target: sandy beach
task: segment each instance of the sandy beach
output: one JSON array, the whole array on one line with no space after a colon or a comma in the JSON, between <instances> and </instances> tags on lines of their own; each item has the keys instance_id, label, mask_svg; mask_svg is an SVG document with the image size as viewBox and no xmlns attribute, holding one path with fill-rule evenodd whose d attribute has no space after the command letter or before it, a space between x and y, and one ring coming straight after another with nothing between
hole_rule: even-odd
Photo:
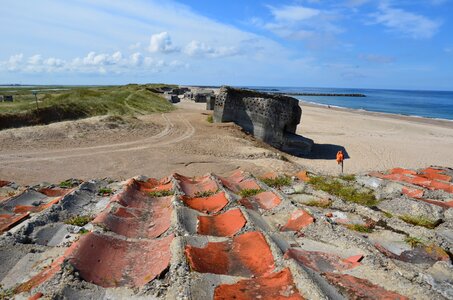
<instances>
[{"instance_id":1,"label":"sandy beach","mask_svg":"<svg viewBox=\"0 0 453 300\"><path fill-rule=\"evenodd\" d=\"M304 169L325 174L338 174L340 170L335 160L336 153L340 148L346 152L345 173L362 173L372 171L381 171L395 167L418 168L434 165L453 167L453 122L417 118L317 106L302 103L302 120L296 132L315 141L311 157L300 158L279 151L264 144L243 132L235 124L209 124L206 119L209 112L205 110L205 104L183 100L173 113L140 116L136 119L123 121L119 124L111 124L101 117L57 123L41 126L4 130L0 132L0 179L16 181L22 184L34 184L44 180L57 182L70 178L90 179L104 177L125 178L141 174L159 177L176 171L192 176L210 172L225 174L238 168L258 174L273 171L292 173Z\"/></svg>"}]
</instances>

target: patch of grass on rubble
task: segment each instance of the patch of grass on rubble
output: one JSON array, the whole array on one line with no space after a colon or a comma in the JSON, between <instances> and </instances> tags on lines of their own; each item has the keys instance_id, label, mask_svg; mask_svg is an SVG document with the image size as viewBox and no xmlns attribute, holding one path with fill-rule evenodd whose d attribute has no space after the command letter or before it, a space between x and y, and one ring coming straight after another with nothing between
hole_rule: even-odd
<instances>
[{"instance_id":1,"label":"patch of grass on rubble","mask_svg":"<svg viewBox=\"0 0 453 300\"><path fill-rule=\"evenodd\" d=\"M94 219L90 216L74 216L64 222L65 224L78 226L81 227L85 226L87 224L93 220Z\"/></svg>"},{"instance_id":2,"label":"patch of grass on rubble","mask_svg":"<svg viewBox=\"0 0 453 300\"><path fill-rule=\"evenodd\" d=\"M112 189L108 188L100 188L98 192L99 195L109 195L113 193Z\"/></svg>"},{"instance_id":3,"label":"patch of grass on rubble","mask_svg":"<svg viewBox=\"0 0 453 300\"><path fill-rule=\"evenodd\" d=\"M267 185L274 188L278 188L291 185L292 182L291 177L287 176L277 176L279 177L271 178L261 178L262 183L263 182Z\"/></svg>"},{"instance_id":4,"label":"patch of grass on rubble","mask_svg":"<svg viewBox=\"0 0 453 300\"><path fill-rule=\"evenodd\" d=\"M430 229L434 229L438 224L438 223L434 221L422 216L402 215L398 217L400 218L400 219L409 224L417 226L421 226Z\"/></svg>"},{"instance_id":5,"label":"patch of grass on rubble","mask_svg":"<svg viewBox=\"0 0 453 300\"><path fill-rule=\"evenodd\" d=\"M383 213L385 217L390 218L394 217L392 216L394 215L389 212L383 211L381 212Z\"/></svg>"},{"instance_id":6,"label":"patch of grass on rubble","mask_svg":"<svg viewBox=\"0 0 453 300\"><path fill-rule=\"evenodd\" d=\"M62 188L70 188L74 185L73 184L71 180L65 180L67 181L63 181L59 183L59 187Z\"/></svg>"},{"instance_id":7,"label":"patch of grass on rubble","mask_svg":"<svg viewBox=\"0 0 453 300\"><path fill-rule=\"evenodd\" d=\"M411 246L413 248L414 248L419 245L423 245L423 243L421 239L419 238L409 236L405 238L405 242Z\"/></svg>"},{"instance_id":8,"label":"patch of grass on rubble","mask_svg":"<svg viewBox=\"0 0 453 300\"><path fill-rule=\"evenodd\" d=\"M345 226L351 230L363 233L371 233L373 231L372 228L369 227L364 225L358 224L349 224Z\"/></svg>"},{"instance_id":9,"label":"patch of grass on rubble","mask_svg":"<svg viewBox=\"0 0 453 300\"><path fill-rule=\"evenodd\" d=\"M195 197L200 198L210 197L211 196L217 193L217 191L213 191L207 190L209 191L200 191L195 193Z\"/></svg>"},{"instance_id":10,"label":"patch of grass on rubble","mask_svg":"<svg viewBox=\"0 0 453 300\"><path fill-rule=\"evenodd\" d=\"M162 191L157 191L149 192L148 194L152 197L165 197L174 195L174 191L172 190L160 190Z\"/></svg>"},{"instance_id":11,"label":"patch of grass on rubble","mask_svg":"<svg viewBox=\"0 0 453 300\"><path fill-rule=\"evenodd\" d=\"M341 175L339 178L345 181L350 182L355 181L356 178L354 174L349 174L345 175Z\"/></svg>"},{"instance_id":12,"label":"patch of grass on rubble","mask_svg":"<svg viewBox=\"0 0 453 300\"><path fill-rule=\"evenodd\" d=\"M6 300L13 299L14 295L14 293L13 289L4 289L2 285L0 283L0 300Z\"/></svg>"},{"instance_id":13,"label":"patch of grass on rubble","mask_svg":"<svg viewBox=\"0 0 453 300\"><path fill-rule=\"evenodd\" d=\"M208 115L207 118L207 122L212 123L213 123L213 116L212 115Z\"/></svg>"},{"instance_id":14,"label":"patch of grass on rubble","mask_svg":"<svg viewBox=\"0 0 453 300\"><path fill-rule=\"evenodd\" d=\"M239 195L245 198L247 197L254 196L265 191L262 189L244 189L239 192Z\"/></svg>"},{"instance_id":15,"label":"patch of grass on rubble","mask_svg":"<svg viewBox=\"0 0 453 300\"><path fill-rule=\"evenodd\" d=\"M332 204L331 201L327 200L312 200L301 204L308 206L323 208L329 208L331 205Z\"/></svg>"},{"instance_id":16,"label":"patch of grass on rubble","mask_svg":"<svg viewBox=\"0 0 453 300\"><path fill-rule=\"evenodd\" d=\"M343 184L338 180L325 177L321 176L314 176L310 178L309 182L315 189L324 191L332 195L342 198L343 200L367 206L375 206L378 202L372 191L363 192L358 190L352 186Z\"/></svg>"}]
</instances>

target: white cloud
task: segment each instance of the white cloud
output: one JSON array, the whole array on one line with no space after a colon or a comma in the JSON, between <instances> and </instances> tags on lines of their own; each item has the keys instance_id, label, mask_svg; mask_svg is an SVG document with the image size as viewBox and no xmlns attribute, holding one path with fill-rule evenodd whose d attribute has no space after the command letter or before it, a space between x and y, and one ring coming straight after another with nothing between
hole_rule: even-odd
<instances>
[{"instance_id":1,"label":"white cloud","mask_svg":"<svg viewBox=\"0 0 453 300\"><path fill-rule=\"evenodd\" d=\"M160 32L162 33L155 34L151 36L150 40L150 44L148 48L150 52L154 53L158 52L165 53L169 53L177 51L177 49L172 43L172 41L170 35L166 32Z\"/></svg>"},{"instance_id":2,"label":"white cloud","mask_svg":"<svg viewBox=\"0 0 453 300\"><path fill-rule=\"evenodd\" d=\"M130 61L132 65L137 66L141 66L143 63L144 59L142 54L138 52L134 53L130 56Z\"/></svg>"},{"instance_id":3,"label":"white cloud","mask_svg":"<svg viewBox=\"0 0 453 300\"><path fill-rule=\"evenodd\" d=\"M224 46L218 47L213 47L206 44L202 42L194 40L189 43L184 49L184 53L190 56L199 57L208 57L215 58L233 56L240 54L239 48L233 47L228 47Z\"/></svg>"},{"instance_id":4,"label":"white cloud","mask_svg":"<svg viewBox=\"0 0 453 300\"><path fill-rule=\"evenodd\" d=\"M252 23L258 27L268 30L277 35L283 38L291 40L303 40L308 41L308 46L315 48L320 45L324 45L328 41L332 41L334 35L341 33L344 30L334 22L342 16L334 11L316 9L298 5L291 6L283 6L279 7L269 6L268 7L273 19L264 21L258 18L252 19Z\"/></svg>"},{"instance_id":5,"label":"white cloud","mask_svg":"<svg viewBox=\"0 0 453 300\"><path fill-rule=\"evenodd\" d=\"M37 54L32 56L28 59L28 63L32 65L37 65L41 63L42 61L42 56Z\"/></svg>"},{"instance_id":6,"label":"white cloud","mask_svg":"<svg viewBox=\"0 0 453 300\"><path fill-rule=\"evenodd\" d=\"M379 4L379 12L372 14L373 22L377 24L381 24L392 30L400 33L406 36L416 39L422 39L431 38L438 30L441 25L441 22L436 20L432 20L422 15L417 14L400 9L391 7L386 3Z\"/></svg>"}]
</instances>

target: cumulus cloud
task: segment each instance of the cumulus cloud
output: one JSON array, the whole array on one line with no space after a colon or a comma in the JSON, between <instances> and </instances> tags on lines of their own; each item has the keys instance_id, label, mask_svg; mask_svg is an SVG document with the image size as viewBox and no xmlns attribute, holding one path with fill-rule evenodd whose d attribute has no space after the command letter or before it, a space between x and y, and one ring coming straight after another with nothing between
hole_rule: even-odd
<instances>
[{"instance_id":1,"label":"cumulus cloud","mask_svg":"<svg viewBox=\"0 0 453 300\"><path fill-rule=\"evenodd\" d=\"M379 5L379 12L372 14L373 23L377 24L381 24L393 31L401 33L405 36L417 39L424 39L431 38L438 30L441 25L440 21L430 19L422 15L413 13L402 9L391 7L388 3L384 2Z\"/></svg>"},{"instance_id":2,"label":"cumulus cloud","mask_svg":"<svg viewBox=\"0 0 453 300\"><path fill-rule=\"evenodd\" d=\"M148 50L153 53L169 53L174 52L178 50L173 44L170 35L166 32L160 32L162 33L155 34L151 36L149 45Z\"/></svg>"}]
</instances>

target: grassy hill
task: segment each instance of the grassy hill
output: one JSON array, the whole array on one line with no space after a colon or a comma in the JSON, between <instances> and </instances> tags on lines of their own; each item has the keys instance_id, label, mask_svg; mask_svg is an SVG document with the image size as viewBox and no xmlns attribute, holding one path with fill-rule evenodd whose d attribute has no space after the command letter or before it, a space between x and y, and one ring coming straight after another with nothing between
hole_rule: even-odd
<instances>
[{"instance_id":1,"label":"grassy hill","mask_svg":"<svg viewBox=\"0 0 453 300\"><path fill-rule=\"evenodd\" d=\"M14 102L0 102L0 129L51 123L66 120L71 120L101 115L126 115L145 114L157 112L167 112L173 109L173 105L157 94L151 91L151 89L163 86L155 84L141 85L132 84L124 86L82 87L34 87L30 88L26 87L6 87L0 88L0 95L14 95ZM37 91L39 110L36 107L35 97L31 91Z\"/></svg>"}]
</instances>

